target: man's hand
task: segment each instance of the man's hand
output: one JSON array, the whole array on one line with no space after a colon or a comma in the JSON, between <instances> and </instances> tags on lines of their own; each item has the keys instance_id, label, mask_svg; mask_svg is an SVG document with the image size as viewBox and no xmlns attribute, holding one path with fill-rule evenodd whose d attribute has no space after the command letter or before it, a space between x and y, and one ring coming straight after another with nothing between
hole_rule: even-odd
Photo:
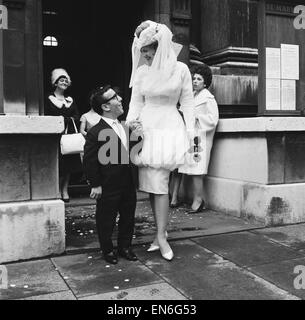
<instances>
[{"instance_id":1,"label":"man's hand","mask_svg":"<svg viewBox=\"0 0 305 320\"><path fill-rule=\"evenodd\" d=\"M98 200L101 199L102 193L102 187L98 187L96 188L92 188L90 196L91 200L92 199Z\"/></svg>"}]
</instances>

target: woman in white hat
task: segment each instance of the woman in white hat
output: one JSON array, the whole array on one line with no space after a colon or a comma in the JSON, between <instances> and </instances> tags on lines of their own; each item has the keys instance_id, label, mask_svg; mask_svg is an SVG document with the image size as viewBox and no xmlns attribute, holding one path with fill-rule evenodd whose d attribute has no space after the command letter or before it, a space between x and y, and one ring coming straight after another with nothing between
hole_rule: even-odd
<instances>
[{"instance_id":1,"label":"woman in white hat","mask_svg":"<svg viewBox=\"0 0 305 320\"><path fill-rule=\"evenodd\" d=\"M54 90L48 97L46 103L45 114L51 116L63 116L65 120L65 131L68 127L68 133L75 133L74 125L72 119L77 123L79 122L79 115L77 107L72 97L66 95L66 91L71 85L71 79L66 70L60 68L52 70L51 83L54 89ZM60 179L60 189L62 198L65 202L69 202L68 188L71 174L74 173L81 172L82 170L80 155L66 155L64 156L60 155L59 163Z\"/></svg>"},{"instance_id":2,"label":"woman in white hat","mask_svg":"<svg viewBox=\"0 0 305 320\"><path fill-rule=\"evenodd\" d=\"M136 163L139 167L139 189L150 194L151 205L154 213L157 227L157 236L148 250L150 252L160 250L162 257L170 262L173 258L174 254L167 240L167 229L169 217L169 205L168 188L170 172L180 167L185 161L185 156L190 147L190 142L187 130L192 131L195 123L194 112L194 105L191 74L187 66L183 63L177 61L177 53L175 45L172 40L173 35L166 25L160 24L150 21L146 21L139 26L136 31L132 50L133 60L133 67L131 80L132 94L127 122L133 130L143 128L143 147L141 152L136 158ZM184 121L179 113L177 107L178 102L181 106L180 108L184 116Z\"/></svg>"}]
</instances>

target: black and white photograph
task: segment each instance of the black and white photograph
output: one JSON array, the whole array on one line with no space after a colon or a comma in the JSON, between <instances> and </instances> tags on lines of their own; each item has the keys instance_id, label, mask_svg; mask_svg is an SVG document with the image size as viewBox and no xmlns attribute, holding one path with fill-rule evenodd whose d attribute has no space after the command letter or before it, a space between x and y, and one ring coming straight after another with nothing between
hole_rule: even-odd
<instances>
[{"instance_id":1,"label":"black and white photograph","mask_svg":"<svg viewBox=\"0 0 305 320\"><path fill-rule=\"evenodd\" d=\"M160 316L203 316L204 301L245 300L305 300L305 0L92 0L82 1L54 0L0 0L0 300L102 301L101 318Z\"/></svg>"}]
</instances>

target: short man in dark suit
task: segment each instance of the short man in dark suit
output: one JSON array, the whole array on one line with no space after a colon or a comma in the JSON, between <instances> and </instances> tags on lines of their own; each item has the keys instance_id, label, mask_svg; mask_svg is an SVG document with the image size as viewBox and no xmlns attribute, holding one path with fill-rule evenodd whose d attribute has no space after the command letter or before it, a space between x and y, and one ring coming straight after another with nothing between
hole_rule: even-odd
<instances>
[{"instance_id":1,"label":"short man in dark suit","mask_svg":"<svg viewBox=\"0 0 305 320\"><path fill-rule=\"evenodd\" d=\"M109 85L96 90L91 97L91 103L95 112L102 116L101 121L87 133L84 155L84 169L88 180L92 189L90 197L97 200L96 219L98 234L102 252L106 261L112 264L117 264L118 260L118 255L126 259L130 261L138 261L137 257L132 250L131 247L134 231L136 203L137 174L137 170L130 160L130 147L129 130L123 127L117 119L124 113L122 105L122 99ZM112 240L112 236L116 223L116 219L118 212L120 216L118 228L118 254L114 250Z\"/></svg>"}]
</instances>

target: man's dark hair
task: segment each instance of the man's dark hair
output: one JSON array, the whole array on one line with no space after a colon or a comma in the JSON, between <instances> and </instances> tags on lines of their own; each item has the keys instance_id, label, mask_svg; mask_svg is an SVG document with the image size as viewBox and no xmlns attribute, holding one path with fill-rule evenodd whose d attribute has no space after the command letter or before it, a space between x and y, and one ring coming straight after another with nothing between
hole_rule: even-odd
<instances>
[{"instance_id":1,"label":"man's dark hair","mask_svg":"<svg viewBox=\"0 0 305 320\"><path fill-rule=\"evenodd\" d=\"M104 96L105 93L111 89L111 87L110 85L106 85L108 86L101 87L97 89L93 90L93 91L90 96L90 105L91 107L97 114L102 115L103 115L103 109L100 107L107 102L107 100Z\"/></svg>"},{"instance_id":2,"label":"man's dark hair","mask_svg":"<svg viewBox=\"0 0 305 320\"><path fill-rule=\"evenodd\" d=\"M198 65L192 68L192 75L197 74L201 75L203 78L207 89L210 87L212 83L213 77L211 69L208 65L204 64L202 65Z\"/></svg>"}]
</instances>

